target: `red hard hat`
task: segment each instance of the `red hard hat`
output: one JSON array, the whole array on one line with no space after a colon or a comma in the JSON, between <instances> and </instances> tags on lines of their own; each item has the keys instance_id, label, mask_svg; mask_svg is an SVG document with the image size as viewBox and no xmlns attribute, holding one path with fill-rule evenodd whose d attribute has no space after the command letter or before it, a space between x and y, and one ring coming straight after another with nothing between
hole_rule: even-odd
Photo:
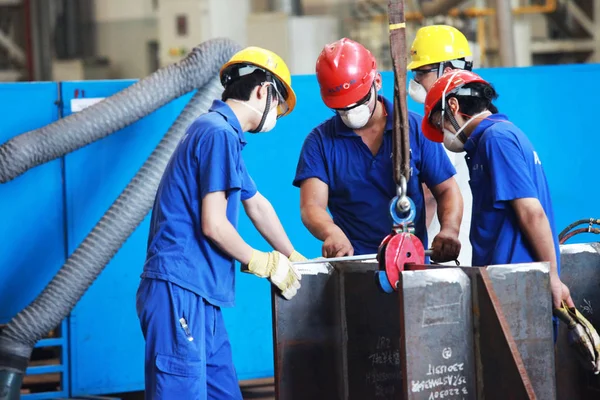
<instances>
[{"instance_id":1,"label":"red hard hat","mask_svg":"<svg viewBox=\"0 0 600 400\"><path fill-rule=\"evenodd\" d=\"M432 141L442 143L444 137L443 132L430 122L431 114L439 103L451 94L456 92L463 86L467 84L476 82L490 85L489 83L473 72L465 70L452 70L445 73L433 84L426 97L425 102L425 110L422 122L422 131L425 137Z\"/></svg>"},{"instance_id":2,"label":"red hard hat","mask_svg":"<svg viewBox=\"0 0 600 400\"><path fill-rule=\"evenodd\" d=\"M320 87L321 96L325 104L330 108L344 108L362 99L368 94L376 75L376 61L372 53L359 43L347 38L343 38L325 46L319 56L316 63L316 74Z\"/></svg>"}]
</instances>

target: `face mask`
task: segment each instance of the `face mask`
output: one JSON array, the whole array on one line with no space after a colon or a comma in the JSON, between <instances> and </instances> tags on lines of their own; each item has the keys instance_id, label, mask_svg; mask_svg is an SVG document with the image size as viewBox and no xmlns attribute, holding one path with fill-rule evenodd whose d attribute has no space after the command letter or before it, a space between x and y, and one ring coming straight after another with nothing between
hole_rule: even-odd
<instances>
[{"instance_id":1,"label":"face mask","mask_svg":"<svg viewBox=\"0 0 600 400\"><path fill-rule=\"evenodd\" d=\"M462 126L459 129L456 133L451 132L451 131L445 128L443 129L444 137L444 145L450 152L460 153L464 151L464 145L467 139L466 135L461 134L464 130L473 120L482 115L490 112L486 110L473 116Z\"/></svg>"},{"instance_id":2,"label":"face mask","mask_svg":"<svg viewBox=\"0 0 600 400\"><path fill-rule=\"evenodd\" d=\"M271 130L275 127L277 120L277 107L273 107L269 112L266 117L263 124L262 129L258 132L267 132ZM247 103L236 99L230 99L233 101L243 105L247 107L257 113L262 118L263 114L264 113Z\"/></svg>"},{"instance_id":3,"label":"face mask","mask_svg":"<svg viewBox=\"0 0 600 400\"><path fill-rule=\"evenodd\" d=\"M426 99L427 92L424 87L413 79L412 78L409 82L409 94L412 99L416 102L422 104L424 104Z\"/></svg>"},{"instance_id":4,"label":"face mask","mask_svg":"<svg viewBox=\"0 0 600 400\"><path fill-rule=\"evenodd\" d=\"M371 113L369 109L368 105L364 104L356 107L350 110L346 111L339 111L340 117L345 125L352 129L359 129L364 127L368 122L371 116Z\"/></svg>"}]
</instances>

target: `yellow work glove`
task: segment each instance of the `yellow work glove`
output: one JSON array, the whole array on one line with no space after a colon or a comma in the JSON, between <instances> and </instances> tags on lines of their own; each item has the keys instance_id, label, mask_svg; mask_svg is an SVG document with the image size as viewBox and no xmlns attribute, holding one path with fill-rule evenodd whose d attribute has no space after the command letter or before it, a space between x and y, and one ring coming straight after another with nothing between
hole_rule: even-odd
<instances>
[{"instance_id":1,"label":"yellow work glove","mask_svg":"<svg viewBox=\"0 0 600 400\"><path fill-rule=\"evenodd\" d=\"M553 313L569 327L568 339L570 346L574 348L577 357L583 365L585 369L592 371L596 374L600 373L600 337L594 328L586 318L575 308L569 308L564 301L559 309L554 309Z\"/></svg>"},{"instance_id":2,"label":"yellow work glove","mask_svg":"<svg viewBox=\"0 0 600 400\"><path fill-rule=\"evenodd\" d=\"M294 297L300 287L301 276L296 272L289 259L276 250L269 253L253 250L253 254L251 259L244 272L248 272L260 277L269 279L281 292L283 297L289 300Z\"/></svg>"},{"instance_id":3,"label":"yellow work glove","mask_svg":"<svg viewBox=\"0 0 600 400\"><path fill-rule=\"evenodd\" d=\"M288 257L289 261L293 263L296 262L307 261L307 258L302 255L295 250L294 250L290 256Z\"/></svg>"}]
</instances>

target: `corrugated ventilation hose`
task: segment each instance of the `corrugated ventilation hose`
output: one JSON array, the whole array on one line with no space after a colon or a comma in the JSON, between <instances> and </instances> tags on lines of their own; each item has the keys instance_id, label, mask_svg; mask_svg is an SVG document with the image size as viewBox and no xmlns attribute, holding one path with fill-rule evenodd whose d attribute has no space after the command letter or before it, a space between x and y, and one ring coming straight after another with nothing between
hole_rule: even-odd
<instances>
[{"instance_id":1,"label":"corrugated ventilation hose","mask_svg":"<svg viewBox=\"0 0 600 400\"><path fill-rule=\"evenodd\" d=\"M130 235L150 211L161 176L178 142L191 122L202 113L206 112L215 98L219 98L223 89L218 78L218 70L241 47L228 39L215 39L204 42L193 50L190 55L180 62L161 69L124 90L82 111L44 127L18 136L0 146L0 180L5 183L35 166L64 155L117 131L147 115L173 99L193 90L198 90L142 167L93 229L61 268L57 274L37 298L11 320L0 335L0 400L19 400L22 379L35 343L64 319Z\"/></svg>"}]
</instances>

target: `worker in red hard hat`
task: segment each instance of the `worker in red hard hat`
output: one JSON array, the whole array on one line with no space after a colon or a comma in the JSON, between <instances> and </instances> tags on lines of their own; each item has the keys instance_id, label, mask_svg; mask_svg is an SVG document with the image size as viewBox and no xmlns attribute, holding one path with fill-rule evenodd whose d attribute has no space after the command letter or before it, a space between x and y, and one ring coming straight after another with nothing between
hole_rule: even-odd
<instances>
[{"instance_id":1,"label":"worker in red hard hat","mask_svg":"<svg viewBox=\"0 0 600 400\"><path fill-rule=\"evenodd\" d=\"M322 99L336 114L314 128L305 139L298 162L294 185L300 187L302 220L311 233L323 242L322 252L325 257L345 256L376 253L381 242L392 230L392 220L389 214L389 202L396 194L396 184L393 178L393 103L377 93L383 85L374 56L363 45L346 38L324 46L316 62L316 72ZM411 177L408 182L407 193L416 205L415 234L426 246L427 240L422 182L428 185L437 200L441 229L432 244L432 260L443 262L456 259L460 251L458 236L463 207L461 194L454 179L455 171L441 145L425 140L420 130L420 116L409 111L411 158Z\"/></svg>"},{"instance_id":2,"label":"worker in red hard hat","mask_svg":"<svg viewBox=\"0 0 600 400\"><path fill-rule=\"evenodd\" d=\"M473 265L478 266L545 261L550 263L550 279L554 306L559 308L563 299L570 308L574 306L568 289L560 280L560 254L558 237L555 227L551 196L540 157L525 134L492 104L498 96L492 85L473 72L461 70L454 70L446 73L434 83L426 97L422 129L425 136L432 142L443 143L446 148L453 152L466 151L473 197L473 205L470 237L473 250Z\"/></svg>"}]
</instances>

